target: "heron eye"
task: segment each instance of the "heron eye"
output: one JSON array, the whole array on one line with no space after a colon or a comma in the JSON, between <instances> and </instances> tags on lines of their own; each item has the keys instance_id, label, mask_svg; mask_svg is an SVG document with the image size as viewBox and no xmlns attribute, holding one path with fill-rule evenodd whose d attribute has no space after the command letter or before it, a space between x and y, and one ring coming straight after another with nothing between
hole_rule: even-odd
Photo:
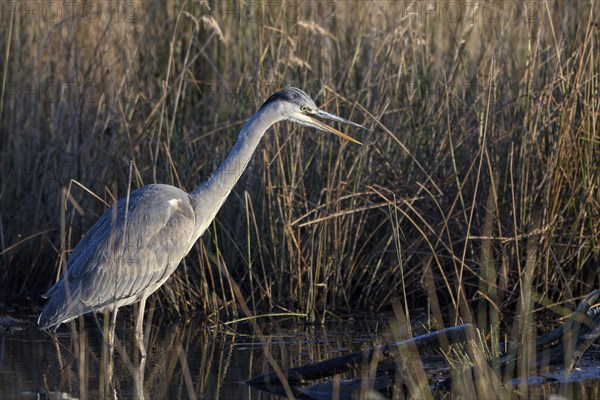
<instances>
[{"instance_id":1,"label":"heron eye","mask_svg":"<svg viewBox=\"0 0 600 400\"><path fill-rule=\"evenodd\" d=\"M314 112L310 107L306 106L301 106L301 111L305 113L314 113Z\"/></svg>"}]
</instances>

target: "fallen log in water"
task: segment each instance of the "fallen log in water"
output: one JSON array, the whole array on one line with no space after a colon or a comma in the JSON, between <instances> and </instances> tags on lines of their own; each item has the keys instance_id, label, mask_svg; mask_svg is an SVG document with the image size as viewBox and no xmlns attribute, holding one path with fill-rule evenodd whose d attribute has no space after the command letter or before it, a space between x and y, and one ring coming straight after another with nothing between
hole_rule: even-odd
<instances>
[{"instance_id":1,"label":"fallen log in water","mask_svg":"<svg viewBox=\"0 0 600 400\"><path fill-rule=\"evenodd\" d=\"M422 335L402 342L383 345L314 363L288 369L282 371L295 397L307 399L324 399L331 398L334 392L339 399L354 397L364 384L359 378L341 381L331 381L309 385L311 381L330 377L350 371L357 371L377 358L378 366L374 379L369 384L373 397L381 396L385 397L390 396L399 388L395 388L397 367L405 354L420 354L425 351L439 349L443 343L453 344L466 342L468 338L472 338L473 326L466 324ZM551 365L560 366L569 371L575 367L585 352L600 336L600 306L594 305L600 297L600 289L588 294L568 320L558 328L536 339L536 369ZM245 383L261 390L280 395L286 395L283 386L276 374L272 372L249 379ZM520 351L512 350L497 358L483 362L492 367L498 378L506 376L506 371L516 371L515 365L519 360ZM471 367L435 383L429 388L433 392L448 391L455 379L475 379L477 367Z\"/></svg>"},{"instance_id":2,"label":"fallen log in water","mask_svg":"<svg viewBox=\"0 0 600 400\"><path fill-rule=\"evenodd\" d=\"M377 356L380 363L395 362L396 358L404 351L411 351L415 348L420 352L439 348L444 339L451 344L463 342L467 339L467 331L474 328L468 324L444 329L416 337L402 342L383 345L318 362L292 368L283 371L292 390L305 385L310 381L327 377L353 370L357 370L369 363ZM272 372L249 379L245 383L254 387L277 394L285 393L276 372Z\"/></svg>"}]
</instances>

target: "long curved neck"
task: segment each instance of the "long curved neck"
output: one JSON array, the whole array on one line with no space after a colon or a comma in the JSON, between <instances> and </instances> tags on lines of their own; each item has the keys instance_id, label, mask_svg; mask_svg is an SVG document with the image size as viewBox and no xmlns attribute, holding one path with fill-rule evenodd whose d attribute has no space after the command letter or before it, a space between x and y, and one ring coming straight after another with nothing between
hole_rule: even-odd
<instances>
[{"instance_id":1,"label":"long curved neck","mask_svg":"<svg viewBox=\"0 0 600 400\"><path fill-rule=\"evenodd\" d=\"M274 106L267 106L256 113L247 121L240 132L236 143L227 158L208 180L189 194L196 217L196 233L194 241L199 237L210 224L234 187L248 164L256 148L267 129L282 118L278 116Z\"/></svg>"}]
</instances>

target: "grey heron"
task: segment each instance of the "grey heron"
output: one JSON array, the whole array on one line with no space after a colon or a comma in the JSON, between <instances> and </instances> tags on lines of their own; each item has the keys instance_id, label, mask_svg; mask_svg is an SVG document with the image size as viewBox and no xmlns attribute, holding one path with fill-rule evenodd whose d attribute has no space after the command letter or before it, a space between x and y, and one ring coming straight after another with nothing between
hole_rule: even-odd
<instances>
[{"instance_id":1,"label":"grey heron","mask_svg":"<svg viewBox=\"0 0 600 400\"><path fill-rule=\"evenodd\" d=\"M300 89L289 87L270 96L255 114L245 123L231 152L222 164L206 182L188 194L179 188L164 184L150 184L137 189L108 208L77 245L67 261L67 273L42 296L48 300L39 317L38 324L42 329L54 328L81 315L108 309L112 313L109 323L108 342L112 344L118 308L140 301L135 330L135 339L144 358L146 353L143 340L142 325L146 299L164 283L210 224L245 169L265 131L278 121L287 120L335 134L344 139L360 144L354 139L320 121L329 120L367 129L358 124L320 110L309 96Z\"/></svg>"}]
</instances>

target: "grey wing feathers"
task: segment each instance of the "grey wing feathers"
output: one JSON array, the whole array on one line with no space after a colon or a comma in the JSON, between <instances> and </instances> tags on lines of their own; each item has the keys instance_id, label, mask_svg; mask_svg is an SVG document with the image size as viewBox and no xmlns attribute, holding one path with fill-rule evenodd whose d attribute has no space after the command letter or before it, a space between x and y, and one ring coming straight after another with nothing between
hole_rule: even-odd
<instances>
[{"instance_id":1,"label":"grey wing feathers","mask_svg":"<svg viewBox=\"0 0 600 400\"><path fill-rule=\"evenodd\" d=\"M152 292L172 273L191 246L195 223L195 216L187 194L179 189L166 185L149 185L131 193L130 197L121 199L106 211L75 248L68 261L67 268L69 278L66 282L63 276L44 296L50 298L40 316L38 323L42 328L55 326L88 312L135 302L144 291Z\"/></svg>"}]
</instances>

